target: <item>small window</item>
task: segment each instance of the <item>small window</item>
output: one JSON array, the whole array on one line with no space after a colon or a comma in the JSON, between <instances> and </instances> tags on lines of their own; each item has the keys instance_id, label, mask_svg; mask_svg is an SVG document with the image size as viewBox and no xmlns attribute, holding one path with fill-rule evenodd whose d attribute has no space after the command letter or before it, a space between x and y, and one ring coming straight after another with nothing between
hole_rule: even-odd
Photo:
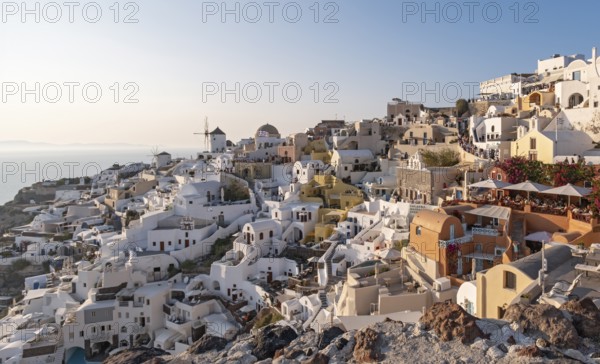
<instances>
[{"instance_id":1,"label":"small window","mask_svg":"<svg viewBox=\"0 0 600 364\"><path fill-rule=\"evenodd\" d=\"M530 138L530 148L531 150L535 150L536 148L536 138Z\"/></svg>"},{"instance_id":2,"label":"small window","mask_svg":"<svg viewBox=\"0 0 600 364\"><path fill-rule=\"evenodd\" d=\"M421 236L421 228L422 227L418 226L416 228L416 234L417 236Z\"/></svg>"},{"instance_id":3,"label":"small window","mask_svg":"<svg viewBox=\"0 0 600 364\"><path fill-rule=\"evenodd\" d=\"M262 232L259 234L259 238L260 240L264 239L264 234Z\"/></svg>"},{"instance_id":4,"label":"small window","mask_svg":"<svg viewBox=\"0 0 600 364\"><path fill-rule=\"evenodd\" d=\"M505 271L504 274L504 288L507 289L516 289L516 276L515 274L511 272Z\"/></svg>"}]
</instances>

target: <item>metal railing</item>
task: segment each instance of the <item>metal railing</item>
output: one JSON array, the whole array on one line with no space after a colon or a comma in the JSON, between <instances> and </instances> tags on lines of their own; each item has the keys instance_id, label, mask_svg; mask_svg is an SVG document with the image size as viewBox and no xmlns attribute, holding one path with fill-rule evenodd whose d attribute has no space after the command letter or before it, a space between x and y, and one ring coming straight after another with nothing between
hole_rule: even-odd
<instances>
[{"instance_id":1,"label":"metal railing","mask_svg":"<svg viewBox=\"0 0 600 364\"><path fill-rule=\"evenodd\" d=\"M459 245L471 242L473 241L473 237L470 235L462 237L448 240L440 240L439 243L439 247L441 248L445 248L450 245L457 244Z\"/></svg>"},{"instance_id":2,"label":"metal railing","mask_svg":"<svg viewBox=\"0 0 600 364\"><path fill-rule=\"evenodd\" d=\"M483 228L475 227L473 228L472 229L472 234L475 235L494 236L498 236L501 234L500 233L497 229L491 228Z\"/></svg>"}]
</instances>

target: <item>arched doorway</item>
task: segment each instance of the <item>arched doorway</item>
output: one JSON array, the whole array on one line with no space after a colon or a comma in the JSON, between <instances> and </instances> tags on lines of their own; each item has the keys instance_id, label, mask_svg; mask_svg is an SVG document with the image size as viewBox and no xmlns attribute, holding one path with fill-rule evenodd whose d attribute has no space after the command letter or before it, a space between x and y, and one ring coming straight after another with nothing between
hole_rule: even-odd
<instances>
[{"instance_id":1,"label":"arched doorway","mask_svg":"<svg viewBox=\"0 0 600 364\"><path fill-rule=\"evenodd\" d=\"M583 97L582 95L578 93L573 93L569 98L569 108L573 108L573 107L577 106L583 102Z\"/></svg>"}]
</instances>

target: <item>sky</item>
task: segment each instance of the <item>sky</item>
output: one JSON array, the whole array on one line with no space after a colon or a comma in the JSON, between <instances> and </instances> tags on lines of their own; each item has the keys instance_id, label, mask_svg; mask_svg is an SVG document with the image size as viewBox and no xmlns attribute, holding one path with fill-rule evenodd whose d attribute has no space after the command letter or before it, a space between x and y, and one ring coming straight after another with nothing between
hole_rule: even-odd
<instances>
[{"instance_id":1,"label":"sky","mask_svg":"<svg viewBox=\"0 0 600 364\"><path fill-rule=\"evenodd\" d=\"M515 72L520 73L534 72L537 61L558 53L591 55L591 48L600 44L594 29L600 4L597 0L568 1L355 1L234 1L220 2L181 0L107 1L87 2L27 2L26 10L20 2L1 2L0 60L2 139L57 143L125 143L184 147L202 145L203 138L192 133L203 131L206 117L210 128L220 127L233 142L252 135L261 124L271 123L284 135L302 131L325 119L343 118L348 121L385 116L387 102L396 97L433 106L452 105L459 97L474 97L474 83Z\"/></svg>"}]
</instances>

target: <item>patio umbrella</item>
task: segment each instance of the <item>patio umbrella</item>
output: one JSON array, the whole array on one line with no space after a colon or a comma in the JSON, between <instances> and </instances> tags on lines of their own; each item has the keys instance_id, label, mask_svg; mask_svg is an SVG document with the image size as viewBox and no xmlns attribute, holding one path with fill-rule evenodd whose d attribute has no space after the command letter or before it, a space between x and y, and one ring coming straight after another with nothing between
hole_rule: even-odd
<instances>
[{"instance_id":1,"label":"patio umbrella","mask_svg":"<svg viewBox=\"0 0 600 364\"><path fill-rule=\"evenodd\" d=\"M375 254L384 260L392 260L397 259L401 257L401 253L398 251L394 249L382 249L384 250L377 251Z\"/></svg>"},{"instance_id":2,"label":"patio umbrella","mask_svg":"<svg viewBox=\"0 0 600 364\"><path fill-rule=\"evenodd\" d=\"M511 190L522 191L527 192L527 199L529 199L529 196L530 192L542 192L550 189L552 187L541 184L532 182L528 180L527 181L510 186L505 188L505 190Z\"/></svg>"},{"instance_id":3,"label":"patio umbrella","mask_svg":"<svg viewBox=\"0 0 600 364\"><path fill-rule=\"evenodd\" d=\"M524 240L535 241L535 242L550 241L552 238L553 234L550 233L545 231L538 231L540 232L535 232L528 235L524 237Z\"/></svg>"},{"instance_id":4,"label":"patio umbrella","mask_svg":"<svg viewBox=\"0 0 600 364\"><path fill-rule=\"evenodd\" d=\"M563 186L558 187L546 190L541 193L547 194L551 194L564 196L568 196L568 205L570 205L570 196L577 197L584 197L590 194L592 191L591 189L577 186L574 186L569 183Z\"/></svg>"},{"instance_id":5,"label":"patio umbrella","mask_svg":"<svg viewBox=\"0 0 600 364\"><path fill-rule=\"evenodd\" d=\"M493 179L489 179L482 181L478 182L468 185L468 187L473 188L477 188L496 189L503 189L510 185L511 184L501 181L500 181Z\"/></svg>"}]
</instances>

